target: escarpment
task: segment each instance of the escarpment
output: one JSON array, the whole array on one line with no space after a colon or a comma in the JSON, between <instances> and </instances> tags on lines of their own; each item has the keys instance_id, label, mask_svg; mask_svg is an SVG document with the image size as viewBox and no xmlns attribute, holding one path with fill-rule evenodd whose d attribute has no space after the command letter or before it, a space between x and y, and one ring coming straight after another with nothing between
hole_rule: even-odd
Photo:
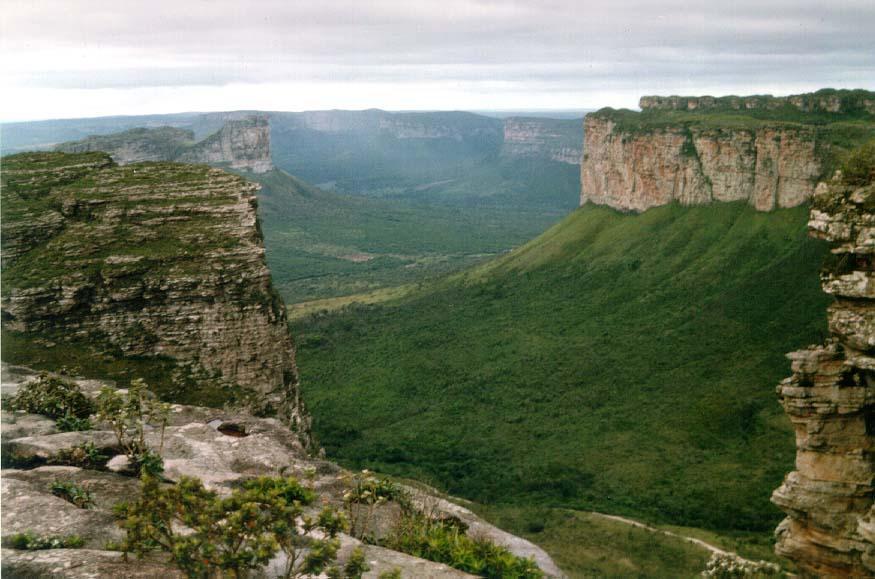
<instances>
[{"instance_id":1,"label":"escarpment","mask_svg":"<svg viewBox=\"0 0 875 579\"><path fill-rule=\"evenodd\" d=\"M553 161L575 165L580 165L582 153L582 137L580 131L581 124L579 119L566 120L541 118L512 117L505 120L504 127L504 138L501 155L505 157L525 157L546 158Z\"/></svg>"},{"instance_id":2,"label":"escarpment","mask_svg":"<svg viewBox=\"0 0 875 579\"><path fill-rule=\"evenodd\" d=\"M814 199L809 222L810 235L833 242L833 259L821 275L823 290L836 298L828 311L830 337L826 343L789 354L793 375L778 386L778 396L796 431L796 470L787 475L781 487L775 491L771 500L788 514L777 530L776 552L793 560L805 576L838 576L871 577L875 572L875 378L875 215L875 184L851 187L836 180L821 187Z\"/></svg>"},{"instance_id":3,"label":"escarpment","mask_svg":"<svg viewBox=\"0 0 875 579\"><path fill-rule=\"evenodd\" d=\"M581 205L590 202L626 211L640 211L674 202L693 205L722 201L745 201L760 211L800 205L813 195L817 182L834 168L835 161L846 149L875 136L875 111L865 104L868 97L875 103L875 94L864 91L853 91L853 96L816 93L783 99L759 97L643 97L641 113L606 109L585 116L584 158L581 169ZM836 103L820 102L828 97L837 99Z\"/></svg>"},{"instance_id":4,"label":"escarpment","mask_svg":"<svg viewBox=\"0 0 875 579\"><path fill-rule=\"evenodd\" d=\"M159 393L185 401L195 396L185 390L197 383L203 395L219 405L233 395L257 411L278 414L297 430L306 444L309 439L309 419L300 400L294 350L282 301L272 287L256 216L256 185L216 168L175 163L140 163L118 167L105 153L25 153L4 158L2 179L4 284L2 299L5 361L32 363L58 361L75 365L79 351L88 365L101 363L120 380L146 369L154 373L146 378Z\"/></svg>"},{"instance_id":5,"label":"escarpment","mask_svg":"<svg viewBox=\"0 0 875 579\"><path fill-rule=\"evenodd\" d=\"M113 134L92 136L82 140L59 144L55 150L68 153L95 152L100 151L109 153L116 162L121 165L145 161L175 161L216 165L262 173L272 170L270 142L270 127L267 117L260 115L249 115L242 118L226 119L220 130L196 143L193 131L173 127L137 128Z\"/></svg>"}]
</instances>

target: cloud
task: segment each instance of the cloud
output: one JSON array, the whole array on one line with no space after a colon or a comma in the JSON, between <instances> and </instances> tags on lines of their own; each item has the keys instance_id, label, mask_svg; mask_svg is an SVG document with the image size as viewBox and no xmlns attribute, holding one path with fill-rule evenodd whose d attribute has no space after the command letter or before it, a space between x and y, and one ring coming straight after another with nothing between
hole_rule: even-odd
<instances>
[{"instance_id":1,"label":"cloud","mask_svg":"<svg viewBox=\"0 0 875 579\"><path fill-rule=\"evenodd\" d=\"M322 86L326 102L339 100L329 92L343 85L344 97L375 95L368 87L385 86L416 104L428 95L426 87L450 86L465 108L489 108L490 95L500 102L510 89L521 98L528 93L535 109L579 98L580 107L591 106L593 95L613 94L620 104L634 103L633 92L705 92L707 87L732 92L792 92L800 87L875 86L875 1L844 0L827 4L819 0L740 0L733 2L614 0L324 0L320 2L289 0L238 1L234 0L113 0L6 0L0 19L0 43L4 58L3 91L11 102L11 116L22 117L21 107L32 109L24 95L57 93L70 96L85 91L114 91L143 107L143 95L188 89L190 95L229 94L228 86L250 86L254 93L268 86ZM362 99L361 106L388 106Z\"/></svg>"}]
</instances>

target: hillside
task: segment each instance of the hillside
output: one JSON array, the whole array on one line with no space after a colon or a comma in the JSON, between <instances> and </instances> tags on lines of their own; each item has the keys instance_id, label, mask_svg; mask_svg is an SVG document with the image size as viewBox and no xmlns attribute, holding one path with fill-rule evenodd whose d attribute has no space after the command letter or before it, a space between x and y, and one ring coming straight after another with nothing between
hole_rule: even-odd
<instances>
[{"instance_id":1,"label":"hillside","mask_svg":"<svg viewBox=\"0 0 875 579\"><path fill-rule=\"evenodd\" d=\"M524 247L476 269L382 305L352 306L338 313L318 314L292 323L299 340L306 396L315 418L314 427L330 454L349 464L430 480L456 494L490 503L537 504L595 510L712 529L770 531L781 517L768 498L794 460L791 431L774 398L774 386L787 370L784 353L817 340L825 330L825 298L816 283L826 247L805 237L806 208L758 213L741 202L689 208L671 205L630 216L588 204Z\"/></svg>"}]
</instances>

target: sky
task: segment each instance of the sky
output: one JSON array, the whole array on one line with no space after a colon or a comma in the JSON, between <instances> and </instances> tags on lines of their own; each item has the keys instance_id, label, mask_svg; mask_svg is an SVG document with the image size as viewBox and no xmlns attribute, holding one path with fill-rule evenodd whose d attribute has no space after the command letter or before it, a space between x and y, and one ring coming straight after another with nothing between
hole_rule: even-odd
<instances>
[{"instance_id":1,"label":"sky","mask_svg":"<svg viewBox=\"0 0 875 579\"><path fill-rule=\"evenodd\" d=\"M0 121L193 111L355 109L375 107L392 110L583 110L609 106L634 108L643 94L792 94L826 87L875 89L875 0L526 0L149 0L4 0L0 16Z\"/></svg>"}]
</instances>

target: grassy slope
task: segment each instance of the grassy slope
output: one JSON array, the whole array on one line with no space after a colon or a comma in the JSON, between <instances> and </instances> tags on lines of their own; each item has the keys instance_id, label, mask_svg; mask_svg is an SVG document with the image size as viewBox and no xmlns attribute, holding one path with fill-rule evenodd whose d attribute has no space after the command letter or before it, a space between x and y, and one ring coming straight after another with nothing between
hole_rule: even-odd
<instances>
[{"instance_id":1,"label":"grassy slope","mask_svg":"<svg viewBox=\"0 0 875 579\"><path fill-rule=\"evenodd\" d=\"M693 208L663 207L638 215L623 215L603 208L585 207L521 249L461 276L386 305L354 306L335 314L314 316L294 323L306 395L317 433L331 455L344 462L431 481L453 493L484 502L551 505L632 515L646 519L719 529L770 530L780 517L767 499L793 461L792 435L774 396L774 385L789 371L783 353L818 340L825 329L826 299L819 289L817 272L827 250L805 236L806 208L759 214L738 203Z\"/></svg>"},{"instance_id":2,"label":"grassy slope","mask_svg":"<svg viewBox=\"0 0 875 579\"><path fill-rule=\"evenodd\" d=\"M454 205L413 198L385 200L342 195L320 190L278 170L262 175L245 174L264 185L260 195L260 210L268 260L276 286L289 304L371 290L382 287L414 282L468 266L531 239L557 221L564 212L554 201L525 205L508 196L488 205ZM575 187L555 179L541 188L545 195L557 190L565 192ZM492 179L490 185L494 192L501 184ZM355 261L364 257L370 260Z\"/></svg>"}]
</instances>

